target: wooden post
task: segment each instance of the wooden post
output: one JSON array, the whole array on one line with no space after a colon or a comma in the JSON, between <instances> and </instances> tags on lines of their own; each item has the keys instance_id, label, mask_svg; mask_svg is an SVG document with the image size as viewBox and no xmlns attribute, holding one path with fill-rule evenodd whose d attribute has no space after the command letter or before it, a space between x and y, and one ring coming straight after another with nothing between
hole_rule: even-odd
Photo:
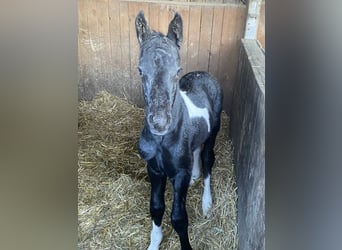
<instances>
[{"instance_id":1,"label":"wooden post","mask_svg":"<svg viewBox=\"0 0 342 250\"><path fill-rule=\"evenodd\" d=\"M248 3L248 12L247 16L245 32L244 37L246 39L256 39L257 35L259 21L260 9L261 4L262 0L249 0Z\"/></svg>"},{"instance_id":2,"label":"wooden post","mask_svg":"<svg viewBox=\"0 0 342 250\"><path fill-rule=\"evenodd\" d=\"M255 39L242 39L242 45L240 53L239 69L233 97L230 128L230 132L234 149L234 169L236 180L238 196L237 206L238 212L237 220L238 224L237 230L239 237L238 250L265 250L265 106L265 55L261 50Z\"/></svg>"}]
</instances>

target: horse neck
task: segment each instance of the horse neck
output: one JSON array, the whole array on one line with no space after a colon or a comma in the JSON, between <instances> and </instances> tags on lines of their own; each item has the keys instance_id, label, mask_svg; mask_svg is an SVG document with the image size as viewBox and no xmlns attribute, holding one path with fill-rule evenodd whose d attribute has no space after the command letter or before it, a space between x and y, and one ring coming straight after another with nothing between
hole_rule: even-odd
<instances>
[{"instance_id":1,"label":"horse neck","mask_svg":"<svg viewBox=\"0 0 342 250\"><path fill-rule=\"evenodd\" d=\"M172 108L172 126L171 124L170 130L173 131L179 128L182 124L184 120L184 114L183 112L185 105L181 96L180 93L179 85L177 85L176 93L175 95L175 99Z\"/></svg>"}]
</instances>

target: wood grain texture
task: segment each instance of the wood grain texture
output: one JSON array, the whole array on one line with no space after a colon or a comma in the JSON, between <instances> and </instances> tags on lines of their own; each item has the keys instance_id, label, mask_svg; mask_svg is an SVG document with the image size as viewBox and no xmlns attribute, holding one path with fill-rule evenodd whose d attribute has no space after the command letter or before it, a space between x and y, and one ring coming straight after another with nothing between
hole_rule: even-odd
<instances>
[{"instance_id":1,"label":"wood grain texture","mask_svg":"<svg viewBox=\"0 0 342 250\"><path fill-rule=\"evenodd\" d=\"M128 3L122 2L119 3L120 13L120 28L119 26L120 32L120 47L112 49L121 49L121 71L124 77L128 80L130 80L131 63L130 60L130 33L129 24L128 7Z\"/></svg>"},{"instance_id":2,"label":"wood grain texture","mask_svg":"<svg viewBox=\"0 0 342 250\"><path fill-rule=\"evenodd\" d=\"M91 98L91 91L97 91L103 89L102 81L101 68L101 55L99 52L101 45L100 41L100 36L98 30L98 16L96 2L95 0L89 0L87 4L88 33L89 53L89 65L88 72L86 72L88 81L85 88L85 92L87 93L87 99Z\"/></svg>"},{"instance_id":3,"label":"wood grain texture","mask_svg":"<svg viewBox=\"0 0 342 250\"><path fill-rule=\"evenodd\" d=\"M210 53L211 41L212 32L213 20L213 8L211 7L202 7L201 13L202 17L201 16L200 33L199 41L198 58L198 70L207 71L209 70L210 56L209 58Z\"/></svg>"},{"instance_id":4,"label":"wood grain texture","mask_svg":"<svg viewBox=\"0 0 342 250\"><path fill-rule=\"evenodd\" d=\"M98 49L98 53L100 57L100 70L99 75L100 73L101 84L103 85L103 89L107 89L112 93L112 86L111 82L112 76L112 63L111 48L110 31L109 26L110 26L108 2L110 0L97 0L96 3L97 14L97 18L98 28L97 26L98 34L98 42L99 46Z\"/></svg>"},{"instance_id":5,"label":"wood grain texture","mask_svg":"<svg viewBox=\"0 0 342 250\"><path fill-rule=\"evenodd\" d=\"M231 135L234 148L234 167L237 184L238 197L238 223L239 249L265 249L265 188L265 110L264 75L259 73L266 71L263 62L265 56L254 39L252 40L243 40L242 42L238 74L238 84L235 85L234 91L233 106L231 114ZM260 58L251 63L250 58L256 58Z\"/></svg>"},{"instance_id":6,"label":"wood grain texture","mask_svg":"<svg viewBox=\"0 0 342 250\"><path fill-rule=\"evenodd\" d=\"M158 31L159 27L159 20L160 6L156 4L149 4L149 24L152 30L157 31Z\"/></svg>"},{"instance_id":7,"label":"wood grain texture","mask_svg":"<svg viewBox=\"0 0 342 250\"><path fill-rule=\"evenodd\" d=\"M168 30L168 27L169 23L171 20L169 17L169 12L168 5L166 4L160 4L159 13L159 25L157 31L158 31L166 35Z\"/></svg>"},{"instance_id":8,"label":"wood grain texture","mask_svg":"<svg viewBox=\"0 0 342 250\"><path fill-rule=\"evenodd\" d=\"M212 3L204 3L196 2L192 5L173 1L155 1L151 2L116 0L79 0L79 67L80 71L79 84L79 99L91 99L99 91L104 89L117 96L125 98L139 106L144 106L141 90L140 81L137 70L139 51L134 22L138 11L143 10L151 28L166 35L169 23L177 11L183 18L183 42L180 52L182 69L182 75L195 70L201 70L210 72L220 81L225 93L224 105L226 110L229 110L233 86L235 81L235 73L237 69L237 61L239 50L238 42L242 37L246 12L246 7L240 4L226 4L220 3L216 6Z\"/></svg>"},{"instance_id":9,"label":"wood grain texture","mask_svg":"<svg viewBox=\"0 0 342 250\"><path fill-rule=\"evenodd\" d=\"M217 78L219 78L219 62L221 45L222 27L223 20L224 8L215 7L213 13L213 20L212 33L211 42L210 59L209 72Z\"/></svg>"},{"instance_id":10,"label":"wood grain texture","mask_svg":"<svg viewBox=\"0 0 342 250\"><path fill-rule=\"evenodd\" d=\"M235 29L236 13L238 13L230 8L225 8L224 10L221 39L221 44L219 62L219 78L220 82L226 82L225 88L229 88L232 83L233 76L231 74L229 65L233 59L232 54L233 50L231 49L234 45L235 39L234 40L235 33Z\"/></svg>"},{"instance_id":11,"label":"wood grain texture","mask_svg":"<svg viewBox=\"0 0 342 250\"><path fill-rule=\"evenodd\" d=\"M200 36L201 14L201 7L200 7L195 6L190 8L189 13L189 31L188 36L187 57L187 71L194 71L198 69L198 58L199 42Z\"/></svg>"},{"instance_id":12,"label":"wood grain texture","mask_svg":"<svg viewBox=\"0 0 342 250\"><path fill-rule=\"evenodd\" d=\"M109 22L110 28L109 26L110 38L110 49L112 60L112 64L113 70L118 69L121 67L121 48L120 50L121 44L121 37L120 30L121 32L120 19L120 6L118 2L114 0L109 0Z\"/></svg>"},{"instance_id":13,"label":"wood grain texture","mask_svg":"<svg viewBox=\"0 0 342 250\"><path fill-rule=\"evenodd\" d=\"M89 60L90 52L90 46L88 38L89 38L88 27L88 6L86 1L81 1L79 2L78 15L78 28L79 26L78 33L78 55L79 65L84 65L89 64L90 58Z\"/></svg>"},{"instance_id":14,"label":"wood grain texture","mask_svg":"<svg viewBox=\"0 0 342 250\"><path fill-rule=\"evenodd\" d=\"M87 100L91 100L93 96L95 90L91 72L91 51L89 30L88 15L89 10L90 6L88 1L80 1L78 5L78 21L79 25L78 36L78 64L79 72L78 95L79 100L83 99Z\"/></svg>"},{"instance_id":15,"label":"wood grain texture","mask_svg":"<svg viewBox=\"0 0 342 250\"><path fill-rule=\"evenodd\" d=\"M231 107L233 88L237 81L236 76L239 57L240 40L243 35L244 24L246 15L246 10L235 11L231 8L225 8L222 27L221 42L219 64L219 71L218 78L221 83L223 83L223 88L225 96L223 103L225 110L230 114Z\"/></svg>"}]
</instances>

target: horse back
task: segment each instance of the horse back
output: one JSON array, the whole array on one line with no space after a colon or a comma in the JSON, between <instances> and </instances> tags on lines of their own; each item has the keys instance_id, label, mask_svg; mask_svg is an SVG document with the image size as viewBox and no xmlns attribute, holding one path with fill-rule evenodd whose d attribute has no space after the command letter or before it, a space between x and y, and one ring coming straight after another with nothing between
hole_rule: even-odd
<instances>
[{"instance_id":1,"label":"horse back","mask_svg":"<svg viewBox=\"0 0 342 250\"><path fill-rule=\"evenodd\" d=\"M221 88L217 80L212 76L208 73L203 71L196 71L185 74L180 80L179 83L180 90L186 92L189 97L196 106L204 108L208 108L213 114L215 121L215 116L219 115L222 109L223 93Z\"/></svg>"}]
</instances>

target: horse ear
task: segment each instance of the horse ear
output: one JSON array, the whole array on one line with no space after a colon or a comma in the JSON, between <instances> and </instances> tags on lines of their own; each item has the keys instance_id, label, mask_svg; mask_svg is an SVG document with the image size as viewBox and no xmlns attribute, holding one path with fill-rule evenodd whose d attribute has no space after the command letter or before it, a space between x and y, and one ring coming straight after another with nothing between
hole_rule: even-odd
<instances>
[{"instance_id":1,"label":"horse ear","mask_svg":"<svg viewBox=\"0 0 342 250\"><path fill-rule=\"evenodd\" d=\"M142 11L140 11L137 16L135 20L136 31L138 40L141 47L142 43L146 40L146 38L150 36L151 32L151 30L147 23L145 18L144 16L144 12Z\"/></svg>"},{"instance_id":2,"label":"horse ear","mask_svg":"<svg viewBox=\"0 0 342 250\"><path fill-rule=\"evenodd\" d=\"M168 32L167 37L175 42L179 49L181 46L181 45L183 37L183 32L182 34L183 29L182 20L181 16L177 13L176 13L173 19L170 23L168 28Z\"/></svg>"}]
</instances>

